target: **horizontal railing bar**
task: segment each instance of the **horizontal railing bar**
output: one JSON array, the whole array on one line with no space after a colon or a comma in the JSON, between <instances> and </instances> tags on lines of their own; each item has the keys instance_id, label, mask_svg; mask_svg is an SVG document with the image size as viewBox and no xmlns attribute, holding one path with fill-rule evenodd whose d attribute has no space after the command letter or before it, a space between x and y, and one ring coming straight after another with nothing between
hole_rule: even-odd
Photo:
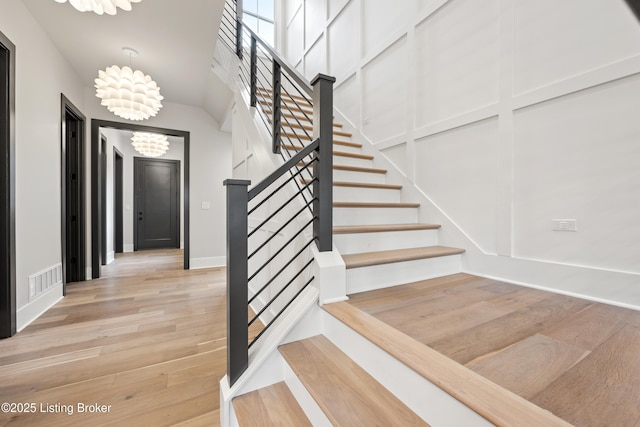
<instances>
[{"instance_id":1,"label":"horizontal railing bar","mask_svg":"<svg viewBox=\"0 0 640 427\"><path fill-rule=\"evenodd\" d=\"M314 241L314 239L312 239L306 244L292 257L289 260L278 272L269 279L270 280L258 290L254 296L249 299L248 303L250 304L268 287L274 282L276 278L285 271L293 261L303 253ZM296 232L296 237L313 222L313 218L309 223L302 228L297 234ZM285 248L290 242L289 242L281 248L281 250Z\"/></svg>"},{"instance_id":2,"label":"horizontal railing bar","mask_svg":"<svg viewBox=\"0 0 640 427\"><path fill-rule=\"evenodd\" d=\"M267 223L269 221L278 213L289 203L296 198L299 193L300 195L300 191L291 198L285 203L279 207L277 211L273 213L267 218L264 220L257 226L248 234L248 238L252 237L253 234L257 231L261 229L263 225Z\"/></svg>"},{"instance_id":3,"label":"horizontal railing bar","mask_svg":"<svg viewBox=\"0 0 640 427\"><path fill-rule=\"evenodd\" d=\"M319 143L319 139L317 139L291 158L259 183L248 192L248 200L250 201L275 181L282 175L290 169L294 167L304 158L309 155L312 151L318 147Z\"/></svg>"},{"instance_id":4,"label":"horizontal railing bar","mask_svg":"<svg viewBox=\"0 0 640 427\"><path fill-rule=\"evenodd\" d=\"M314 158L303 166L302 168L299 168L298 172L297 172L289 178L277 188L273 191L260 202L255 206L249 210L248 214L251 214L269 199L277 192L298 176L304 169L308 169L313 162L318 161Z\"/></svg>"},{"instance_id":5,"label":"horizontal railing bar","mask_svg":"<svg viewBox=\"0 0 640 427\"><path fill-rule=\"evenodd\" d=\"M268 302L265 305L256 315L256 316L251 319L248 324L249 328L269 306L295 281L312 263L314 259L310 259L289 281L286 285L284 285L280 291Z\"/></svg>"},{"instance_id":6,"label":"horizontal railing bar","mask_svg":"<svg viewBox=\"0 0 640 427\"><path fill-rule=\"evenodd\" d=\"M248 346L249 349L266 331L280 316L291 304L306 288L314 279L316 277L311 277L307 282L285 306L280 311L272 320L251 342Z\"/></svg>"},{"instance_id":7,"label":"horizontal railing bar","mask_svg":"<svg viewBox=\"0 0 640 427\"><path fill-rule=\"evenodd\" d=\"M303 93L293 81L292 82L286 74L284 74L284 76L294 89L298 92L299 96L303 98L309 102L309 104L312 104L312 93Z\"/></svg>"},{"instance_id":8,"label":"horizontal railing bar","mask_svg":"<svg viewBox=\"0 0 640 427\"><path fill-rule=\"evenodd\" d=\"M274 254L261 266L248 278L247 282L249 282L259 274L265 266L269 264L274 259L303 231L314 221L315 217L314 217L297 232ZM271 280L271 281L277 277L277 273ZM300 252L295 256L297 256L302 252Z\"/></svg>"},{"instance_id":9,"label":"horizontal railing bar","mask_svg":"<svg viewBox=\"0 0 640 427\"><path fill-rule=\"evenodd\" d=\"M296 116L299 118L301 118L299 114L297 116L295 113L290 107L289 105L285 104L283 104L284 108L289 112L291 116L295 118ZM312 122L312 118L311 118L303 111L299 111L307 121ZM285 115L284 113L283 116Z\"/></svg>"},{"instance_id":10,"label":"horizontal railing bar","mask_svg":"<svg viewBox=\"0 0 640 427\"><path fill-rule=\"evenodd\" d=\"M300 122L300 121L294 114L293 117L294 118L296 122L304 132L311 140L312 138L307 131ZM286 123L289 128L294 129L294 128L286 115L282 115L282 118ZM295 129L294 132L295 134Z\"/></svg>"},{"instance_id":11,"label":"horizontal railing bar","mask_svg":"<svg viewBox=\"0 0 640 427\"><path fill-rule=\"evenodd\" d=\"M310 203L305 204L300 210L293 215L280 227L274 232L247 257L250 259L257 253L285 228L299 216L310 204ZM308 188L313 181L306 185L303 189ZM294 196L296 197L301 193L299 192Z\"/></svg>"},{"instance_id":12,"label":"horizontal railing bar","mask_svg":"<svg viewBox=\"0 0 640 427\"><path fill-rule=\"evenodd\" d=\"M313 90L310 84L306 80L295 68L291 68L286 61L267 44L252 30L243 22L243 29L250 33L267 51L271 56L274 60L280 64L283 70L286 70L286 73L290 75L301 88L311 97L313 93Z\"/></svg>"}]
</instances>

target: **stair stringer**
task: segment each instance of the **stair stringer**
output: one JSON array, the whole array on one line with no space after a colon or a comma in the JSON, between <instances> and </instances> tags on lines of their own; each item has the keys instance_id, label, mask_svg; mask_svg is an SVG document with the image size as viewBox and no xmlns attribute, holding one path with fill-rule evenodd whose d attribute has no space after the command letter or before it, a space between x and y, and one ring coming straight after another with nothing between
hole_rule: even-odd
<instances>
[{"instance_id":1,"label":"stair stringer","mask_svg":"<svg viewBox=\"0 0 640 427\"><path fill-rule=\"evenodd\" d=\"M484 252L476 241L427 194L422 191L385 156L380 151L338 108L334 108L335 118L344 124L342 129L351 133L353 142L362 144L362 153L374 156L373 167L387 169L387 182L402 184L401 201L408 202L419 202L418 222L428 222L437 223L442 226L438 232L438 241L440 245L465 248L461 271L465 273L556 293L636 310L640 310L640 292L637 291L640 274L634 272L614 270L592 266L570 264L544 260L518 257L512 250L510 254L495 254Z\"/></svg>"}]
</instances>

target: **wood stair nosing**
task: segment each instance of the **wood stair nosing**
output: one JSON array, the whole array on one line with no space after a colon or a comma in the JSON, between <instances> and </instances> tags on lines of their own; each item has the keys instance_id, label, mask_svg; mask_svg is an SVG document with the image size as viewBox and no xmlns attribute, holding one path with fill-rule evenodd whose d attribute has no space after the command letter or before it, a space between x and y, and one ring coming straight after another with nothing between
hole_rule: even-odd
<instances>
[{"instance_id":1,"label":"wood stair nosing","mask_svg":"<svg viewBox=\"0 0 640 427\"><path fill-rule=\"evenodd\" d=\"M280 382L239 396L233 399L233 404L238 422L240 427L266 427L276 425L285 427L312 426L312 424L307 417L291 392L284 382Z\"/></svg>"},{"instance_id":2,"label":"wood stair nosing","mask_svg":"<svg viewBox=\"0 0 640 427\"><path fill-rule=\"evenodd\" d=\"M430 246L423 247L363 253L344 255L342 256L347 269L402 262L441 257L461 254L465 252L463 249L441 246Z\"/></svg>"},{"instance_id":3,"label":"wood stair nosing","mask_svg":"<svg viewBox=\"0 0 640 427\"><path fill-rule=\"evenodd\" d=\"M334 181L333 184L334 187L342 187L365 188L375 189L390 190L402 190L402 185L389 184L373 183L361 182L339 181ZM308 184L311 180L304 178L299 181L303 184Z\"/></svg>"},{"instance_id":4,"label":"wood stair nosing","mask_svg":"<svg viewBox=\"0 0 640 427\"><path fill-rule=\"evenodd\" d=\"M396 425L429 426L426 422L419 417L368 373L339 349L324 336L320 335L286 344L279 348L280 352L305 387L332 424L341 426Z\"/></svg>"},{"instance_id":5,"label":"wood stair nosing","mask_svg":"<svg viewBox=\"0 0 640 427\"><path fill-rule=\"evenodd\" d=\"M284 131L286 132L281 133L281 136L288 138L294 139L298 139L306 141L310 141L313 139L310 135L304 134L298 134L294 132L290 132ZM362 148L362 144L349 141L345 141L333 139L333 145L340 145L355 148ZM335 137L335 131L334 134Z\"/></svg>"},{"instance_id":6,"label":"wood stair nosing","mask_svg":"<svg viewBox=\"0 0 640 427\"><path fill-rule=\"evenodd\" d=\"M440 224L419 223L413 224L391 224L369 225L347 226L337 226L333 227L333 234L348 234L369 233L388 232L409 231L436 230L442 227Z\"/></svg>"},{"instance_id":7,"label":"wood stair nosing","mask_svg":"<svg viewBox=\"0 0 640 427\"><path fill-rule=\"evenodd\" d=\"M334 208L366 208L364 209L373 208L417 208L421 205L419 203L405 202L346 202L334 202L333 205Z\"/></svg>"},{"instance_id":8,"label":"wood stair nosing","mask_svg":"<svg viewBox=\"0 0 640 427\"><path fill-rule=\"evenodd\" d=\"M313 126L308 124L307 125L303 125L296 123L287 123L282 125L285 127L300 129L304 129L308 131L312 131L313 130ZM353 134L348 132L338 130L334 130L333 132L334 136L341 136L345 137L350 138L354 135Z\"/></svg>"},{"instance_id":9,"label":"wood stair nosing","mask_svg":"<svg viewBox=\"0 0 640 427\"><path fill-rule=\"evenodd\" d=\"M386 169L372 168L356 166L346 165L334 164L333 169L335 170L366 173L380 174L384 175L388 172ZM306 164L302 163L299 163L298 166L302 167ZM311 164L310 167L314 167Z\"/></svg>"},{"instance_id":10,"label":"wood stair nosing","mask_svg":"<svg viewBox=\"0 0 640 427\"><path fill-rule=\"evenodd\" d=\"M353 158L365 160L373 160L374 156L357 153L353 153L336 150L334 150L333 153L334 156ZM304 147L287 144L283 144L282 147L290 151L299 152Z\"/></svg>"}]
</instances>

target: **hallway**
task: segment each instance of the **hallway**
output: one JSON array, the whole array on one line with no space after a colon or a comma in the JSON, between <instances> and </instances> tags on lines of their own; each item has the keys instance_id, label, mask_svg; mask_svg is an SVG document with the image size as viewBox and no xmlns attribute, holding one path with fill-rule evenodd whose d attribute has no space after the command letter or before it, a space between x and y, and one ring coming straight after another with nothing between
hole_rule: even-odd
<instances>
[{"instance_id":1,"label":"hallway","mask_svg":"<svg viewBox=\"0 0 640 427\"><path fill-rule=\"evenodd\" d=\"M0 341L0 402L14 403L12 410L25 412L21 414L0 412L0 425L50 426L95 425L170 425L207 426L219 424L219 405L218 384L226 369L225 269L182 270L182 250L156 250L118 255L114 263L104 267L102 279L69 285L66 297L16 336Z\"/></svg>"}]
</instances>

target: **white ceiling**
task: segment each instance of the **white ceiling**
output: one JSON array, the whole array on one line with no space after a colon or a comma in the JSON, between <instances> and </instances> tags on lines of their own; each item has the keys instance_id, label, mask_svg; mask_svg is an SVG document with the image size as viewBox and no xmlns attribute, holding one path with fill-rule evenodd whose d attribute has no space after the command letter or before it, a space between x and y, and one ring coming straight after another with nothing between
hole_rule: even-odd
<instances>
[{"instance_id":1,"label":"white ceiling","mask_svg":"<svg viewBox=\"0 0 640 427\"><path fill-rule=\"evenodd\" d=\"M225 0L143 0L132 5L133 9L129 12L119 9L115 16L96 14L92 12L79 12L68 3L61 4L51 0L22 0L26 6L76 72L85 85L92 86L99 70L112 65L122 66L131 64L131 68L138 69L149 75L157 82L166 101L205 108L219 123L232 94L210 69ZM122 47L131 47L139 52L139 57L132 58L122 53ZM219 101L212 105L211 99Z\"/></svg>"}]
</instances>

